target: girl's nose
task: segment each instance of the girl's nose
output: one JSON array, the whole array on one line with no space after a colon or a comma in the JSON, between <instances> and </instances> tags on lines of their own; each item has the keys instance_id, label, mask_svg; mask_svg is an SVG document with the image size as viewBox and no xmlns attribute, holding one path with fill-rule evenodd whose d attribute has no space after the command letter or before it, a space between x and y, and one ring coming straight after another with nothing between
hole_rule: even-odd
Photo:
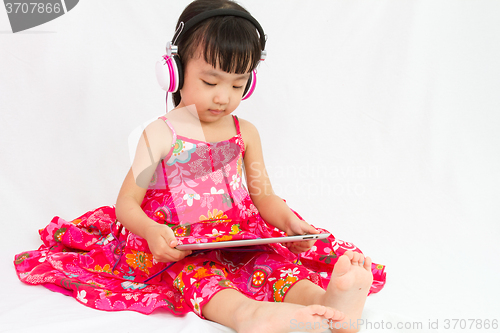
<instances>
[{"instance_id":1,"label":"girl's nose","mask_svg":"<svg viewBox=\"0 0 500 333\"><path fill-rule=\"evenodd\" d=\"M218 89L216 92L215 96L214 94L214 102L215 104L224 105L229 103L229 93L225 90L227 89Z\"/></svg>"}]
</instances>

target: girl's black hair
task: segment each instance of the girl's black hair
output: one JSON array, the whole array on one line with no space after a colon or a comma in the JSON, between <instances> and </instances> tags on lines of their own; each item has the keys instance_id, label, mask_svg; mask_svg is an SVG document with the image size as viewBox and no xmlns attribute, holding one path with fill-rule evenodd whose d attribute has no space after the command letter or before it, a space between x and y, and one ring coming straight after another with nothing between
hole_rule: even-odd
<instances>
[{"instance_id":1,"label":"girl's black hair","mask_svg":"<svg viewBox=\"0 0 500 333\"><path fill-rule=\"evenodd\" d=\"M196 56L199 46L206 62L226 72L240 74L245 74L256 68L260 60L262 47L256 28L252 23L244 18L232 16L215 16L201 22L181 35L177 41L179 56L184 68L190 59ZM234 9L249 13L243 7L231 0L196 0L187 6L180 16L176 27L203 12L218 9ZM173 93L173 102L176 107L181 101L180 92Z\"/></svg>"}]
</instances>

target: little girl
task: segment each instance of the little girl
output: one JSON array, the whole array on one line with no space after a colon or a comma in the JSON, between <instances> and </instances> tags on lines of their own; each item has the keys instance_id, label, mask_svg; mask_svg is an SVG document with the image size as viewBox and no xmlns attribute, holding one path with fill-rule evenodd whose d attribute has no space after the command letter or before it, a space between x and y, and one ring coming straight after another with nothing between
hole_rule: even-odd
<instances>
[{"instance_id":1,"label":"little girl","mask_svg":"<svg viewBox=\"0 0 500 333\"><path fill-rule=\"evenodd\" d=\"M170 74L166 89L174 93L175 108L149 125L139 141L134 162L123 183L115 207L101 207L68 222L56 216L40 233L44 244L36 251L23 252L15 257L15 265L19 279L30 284L42 284L48 288L72 296L85 305L102 310L133 310L147 314L162 306L178 316L193 311L201 317L220 323L241 332L323 331L329 328L335 331L355 331L368 294L378 292L385 283L384 266L374 264L353 245L330 237L326 240L297 242L286 246L279 244L220 250L184 251L176 249L177 244L326 232L308 224L274 193L265 169L259 134L251 123L232 115L242 99L250 95L255 84L255 69L265 54L265 36L258 22L243 8L230 0L195 0L180 15L170 54L160 66ZM248 189L242 183L245 176Z\"/></svg>"}]
</instances>

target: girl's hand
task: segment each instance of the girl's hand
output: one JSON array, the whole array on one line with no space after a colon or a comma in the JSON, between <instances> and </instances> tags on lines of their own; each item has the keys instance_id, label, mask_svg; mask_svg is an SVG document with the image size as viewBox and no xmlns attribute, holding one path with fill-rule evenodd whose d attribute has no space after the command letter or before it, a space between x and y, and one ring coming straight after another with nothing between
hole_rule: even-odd
<instances>
[{"instance_id":1,"label":"girl's hand","mask_svg":"<svg viewBox=\"0 0 500 333\"><path fill-rule=\"evenodd\" d=\"M150 226L146 231L146 240L148 244L149 248L155 259L159 262L172 262L181 260L188 255L189 255L193 252L189 250L184 251L175 249L175 246L177 246L177 241L171 228L165 225L159 224L155 222L156 225Z\"/></svg>"},{"instance_id":2,"label":"girl's hand","mask_svg":"<svg viewBox=\"0 0 500 333\"><path fill-rule=\"evenodd\" d=\"M294 218L286 223L286 230L284 230L288 236L300 235L309 234L317 234L321 232L316 229L310 225L306 222L298 218ZM300 241L296 242L284 243L284 244L292 253L298 254L309 250L314 244L317 240L310 240L306 241Z\"/></svg>"}]
</instances>

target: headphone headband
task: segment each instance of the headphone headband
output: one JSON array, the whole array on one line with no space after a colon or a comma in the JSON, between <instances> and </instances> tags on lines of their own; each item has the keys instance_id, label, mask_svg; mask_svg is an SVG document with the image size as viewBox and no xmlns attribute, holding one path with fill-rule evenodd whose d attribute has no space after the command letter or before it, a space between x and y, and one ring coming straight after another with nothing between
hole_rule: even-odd
<instances>
[{"instance_id":1,"label":"headphone headband","mask_svg":"<svg viewBox=\"0 0 500 333\"><path fill-rule=\"evenodd\" d=\"M251 22L256 28L259 34L262 50L261 56L261 60L264 60L266 55L265 47L266 41L266 36L261 26L258 21L249 14L245 12L239 10L231 9L216 9L203 12L197 15L190 19L186 22L181 22L171 42L168 43L167 48L167 52L168 56L177 54L178 49L176 43L180 36L187 31L201 22L209 18L217 16L234 16L243 18Z\"/></svg>"},{"instance_id":2,"label":"headphone headband","mask_svg":"<svg viewBox=\"0 0 500 333\"><path fill-rule=\"evenodd\" d=\"M172 41L168 42L166 50L167 55L162 56L161 60L156 63L156 74L158 82L163 89L168 92L174 93L182 89L183 83L183 67L178 52L177 40L187 31L206 19L217 16L234 16L243 18L251 22L258 31L261 47L261 55L260 60L264 60L266 56L265 43L266 45L266 36L261 26L256 19L246 12L233 9L216 9L203 12L193 17L185 22L180 22L174 35ZM242 100L246 99L252 94L255 89L256 83L256 70L253 69L244 90Z\"/></svg>"}]
</instances>

